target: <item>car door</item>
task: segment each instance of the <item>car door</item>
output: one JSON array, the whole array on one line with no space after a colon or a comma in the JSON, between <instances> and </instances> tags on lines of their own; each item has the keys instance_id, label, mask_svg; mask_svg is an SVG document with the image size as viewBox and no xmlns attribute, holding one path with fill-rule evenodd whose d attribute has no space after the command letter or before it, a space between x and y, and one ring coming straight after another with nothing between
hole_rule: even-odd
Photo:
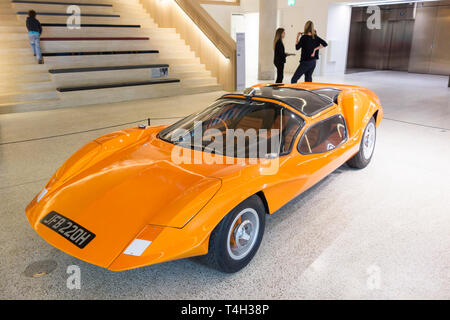
<instances>
[{"instance_id":1,"label":"car door","mask_svg":"<svg viewBox=\"0 0 450 320\"><path fill-rule=\"evenodd\" d=\"M337 113L323 120L310 124L303 132L298 144L289 157L285 158L281 157L280 160L277 183L270 186L264 191L270 207L270 211L273 212L277 210L286 203L321 180L340 166L348 159L350 150L348 142L348 133L346 124L342 114Z\"/></svg>"},{"instance_id":2,"label":"car door","mask_svg":"<svg viewBox=\"0 0 450 320\"><path fill-rule=\"evenodd\" d=\"M299 160L296 171L306 175L305 183L301 189L303 191L320 181L343 164L348 159L347 154L349 152L348 137L348 130L343 115L338 113L311 125L304 133L298 144L297 150Z\"/></svg>"}]
</instances>

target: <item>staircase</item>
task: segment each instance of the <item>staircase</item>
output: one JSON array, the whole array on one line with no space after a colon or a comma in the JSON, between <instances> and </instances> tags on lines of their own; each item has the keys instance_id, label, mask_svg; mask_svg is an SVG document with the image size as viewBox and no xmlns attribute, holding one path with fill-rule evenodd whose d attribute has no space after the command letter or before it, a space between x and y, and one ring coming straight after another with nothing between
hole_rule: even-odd
<instances>
[{"instance_id":1,"label":"staircase","mask_svg":"<svg viewBox=\"0 0 450 320\"><path fill-rule=\"evenodd\" d=\"M159 28L138 0L0 0L0 113L8 113L41 110L84 105L197 93L222 90L222 87L200 61L174 28ZM45 65L39 65L33 55L28 41L25 21L30 8L38 13L37 17L43 26L41 44ZM66 12L68 5L77 4L81 10L81 29L69 29L66 25L69 16Z\"/></svg>"}]
</instances>

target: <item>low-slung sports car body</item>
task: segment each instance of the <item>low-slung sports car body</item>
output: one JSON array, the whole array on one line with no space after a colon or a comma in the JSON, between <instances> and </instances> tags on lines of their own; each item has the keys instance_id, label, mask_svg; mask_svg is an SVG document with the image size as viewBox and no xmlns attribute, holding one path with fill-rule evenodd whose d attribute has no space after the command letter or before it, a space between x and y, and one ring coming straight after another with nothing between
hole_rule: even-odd
<instances>
[{"instance_id":1,"label":"low-slung sports car body","mask_svg":"<svg viewBox=\"0 0 450 320\"><path fill-rule=\"evenodd\" d=\"M299 195L345 163L354 168L363 168L370 162L375 147L376 129L382 119L383 113L379 100L371 90L355 86L313 83L292 85L261 84L238 94L227 94L203 111L185 118L171 126L141 127L118 131L96 139L79 150L60 167L44 188L26 208L26 214L33 229L49 243L74 257L111 270L120 271L187 257L201 256L205 262L225 272L235 272L247 265L257 251L262 239L265 223L265 214L273 214L290 200ZM228 139L230 132L244 132L243 141L238 135Z\"/></svg>"}]
</instances>

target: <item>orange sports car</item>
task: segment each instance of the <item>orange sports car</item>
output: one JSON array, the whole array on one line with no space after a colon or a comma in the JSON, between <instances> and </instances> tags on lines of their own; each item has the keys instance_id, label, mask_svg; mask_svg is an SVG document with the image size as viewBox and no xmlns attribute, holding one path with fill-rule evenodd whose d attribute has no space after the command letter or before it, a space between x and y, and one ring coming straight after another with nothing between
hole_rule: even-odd
<instances>
[{"instance_id":1,"label":"orange sports car","mask_svg":"<svg viewBox=\"0 0 450 320\"><path fill-rule=\"evenodd\" d=\"M259 248L265 228L265 215L274 213L293 198L299 195L345 163L354 168L363 168L369 164L373 155L376 139L376 129L383 117L383 111L376 95L370 90L355 86L313 83L292 85L263 84L247 89L242 93L226 94L203 111L192 115L170 126L141 126L112 133L94 140L78 151L60 167L44 188L31 202L26 209L27 218L35 231L53 246L79 259L115 271L131 269L176 259L199 256L208 264L226 273L237 272L248 264Z\"/></svg>"}]
</instances>

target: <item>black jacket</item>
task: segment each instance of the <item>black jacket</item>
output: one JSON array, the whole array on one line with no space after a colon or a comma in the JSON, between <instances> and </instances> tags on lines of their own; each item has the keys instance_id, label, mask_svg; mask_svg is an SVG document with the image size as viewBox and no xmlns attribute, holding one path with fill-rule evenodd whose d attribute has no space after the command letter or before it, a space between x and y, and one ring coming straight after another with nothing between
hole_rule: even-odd
<instances>
[{"instance_id":1,"label":"black jacket","mask_svg":"<svg viewBox=\"0 0 450 320\"><path fill-rule=\"evenodd\" d=\"M283 42L280 40L278 40L275 46L274 63L276 65L278 65L286 63L286 57L285 48Z\"/></svg>"},{"instance_id":2,"label":"black jacket","mask_svg":"<svg viewBox=\"0 0 450 320\"><path fill-rule=\"evenodd\" d=\"M309 35L303 35L300 39L296 46L297 51L298 50L302 49L301 54L301 61L315 60L319 59L319 54L317 50L316 53L314 57L311 57L312 52L313 54L314 49L320 45L326 47L329 45L324 40L317 36L317 35L313 38Z\"/></svg>"},{"instance_id":3,"label":"black jacket","mask_svg":"<svg viewBox=\"0 0 450 320\"><path fill-rule=\"evenodd\" d=\"M28 17L26 21L26 26L29 32L31 31L38 32L41 34L42 34L42 27L40 23L36 18Z\"/></svg>"}]
</instances>

